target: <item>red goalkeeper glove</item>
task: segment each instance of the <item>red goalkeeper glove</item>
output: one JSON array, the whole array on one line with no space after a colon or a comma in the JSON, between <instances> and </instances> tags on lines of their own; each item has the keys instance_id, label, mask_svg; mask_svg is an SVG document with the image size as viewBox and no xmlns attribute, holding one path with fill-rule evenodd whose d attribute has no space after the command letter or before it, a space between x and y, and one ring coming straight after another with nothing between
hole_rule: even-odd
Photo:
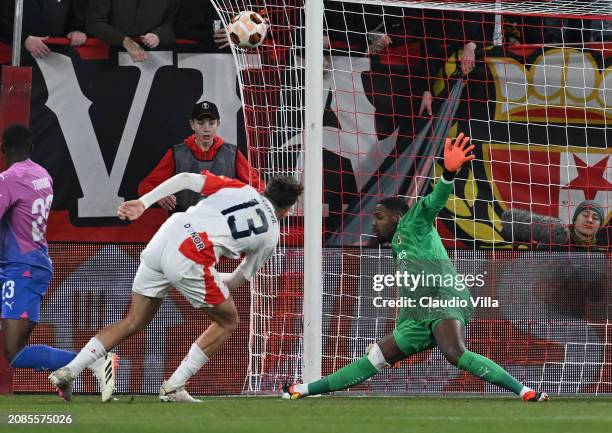
<instances>
[{"instance_id":1,"label":"red goalkeeper glove","mask_svg":"<svg viewBox=\"0 0 612 433\"><path fill-rule=\"evenodd\" d=\"M468 145L470 141L470 137L465 136L461 132L454 142L448 137L445 142L444 153L444 163L445 169L452 173L457 172L463 165L465 163L474 159L475 155L469 153L474 149L474 145Z\"/></svg>"}]
</instances>

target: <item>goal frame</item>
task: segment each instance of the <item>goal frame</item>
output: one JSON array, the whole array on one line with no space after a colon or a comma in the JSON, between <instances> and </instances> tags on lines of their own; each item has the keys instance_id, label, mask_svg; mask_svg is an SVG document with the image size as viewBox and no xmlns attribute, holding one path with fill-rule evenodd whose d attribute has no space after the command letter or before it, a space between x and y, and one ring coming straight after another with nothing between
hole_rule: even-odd
<instances>
[{"instance_id":1,"label":"goal frame","mask_svg":"<svg viewBox=\"0 0 612 433\"><path fill-rule=\"evenodd\" d=\"M303 180L304 180L304 271L303 277L304 289L303 314L303 358L302 380L308 383L321 378L322 352L322 317L323 279L322 264L323 203L323 70L323 0L307 0L305 4L305 26L306 30L305 47L305 125L303 134L304 162Z\"/></svg>"}]
</instances>

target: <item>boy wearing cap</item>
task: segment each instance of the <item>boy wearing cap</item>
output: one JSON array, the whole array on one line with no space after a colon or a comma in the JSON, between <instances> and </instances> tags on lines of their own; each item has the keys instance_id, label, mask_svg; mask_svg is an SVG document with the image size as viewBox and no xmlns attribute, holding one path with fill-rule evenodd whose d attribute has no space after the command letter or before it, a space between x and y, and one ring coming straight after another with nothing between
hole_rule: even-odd
<instances>
[{"instance_id":1,"label":"boy wearing cap","mask_svg":"<svg viewBox=\"0 0 612 433\"><path fill-rule=\"evenodd\" d=\"M189 123L194 133L182 142L175 145L169 149L158 164L150 174L139 183L138 192L141 196L149 192L166 180L179 173L200 173L206 169L216 175L237 179L260 190L262 186L257 171L250 166L246 158L237 148L235 144L227 143L216 133L220 123L220 118L217 106L209 101L200 101L194 105ZM161 199L158 203L165 210L181 212L198 202L201 197L190 191L182 191L176 194Z\"/></svg>"}]
</instances>

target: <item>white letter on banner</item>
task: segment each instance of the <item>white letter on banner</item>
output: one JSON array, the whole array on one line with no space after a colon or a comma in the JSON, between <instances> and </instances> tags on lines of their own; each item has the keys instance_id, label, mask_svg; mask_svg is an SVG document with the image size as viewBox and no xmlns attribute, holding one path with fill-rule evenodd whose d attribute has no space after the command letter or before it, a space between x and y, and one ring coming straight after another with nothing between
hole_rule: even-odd
<instances>
[{"instance_id":1,"label":"white letter on banner","mask_svg":"<svg viewBox=\"0 0 612 433\"><path fill-rule=\"evenodd\" d=\"M109 177L88 111L91 103L81 91L71 59L67 56L55 53L47 57L36 60L46 83L49 96L46 104L56 115L70 153L84 197L78 200L78 217L116 217L116 208L124 199L117 195L135 139L156 72L159 68L173 64L172 52L149 52L147 62L134 63L126 52L119 55L119 66L137 67L141 73L111 172Z\"/></svg>"},{"instance_id":2,"label":"white letter on banner","mask_svg":"<svg viewBox=\"0 0 612 433\"><path fill-rule=\"evenodd\" d=\"M339 129L327 127L323 129L323 144L326 149L350 160L359 191L366 184L395 146L397 139L397 131L384 140L378 140L375 121L376 109L368 99L363 84L362 73L371 69L369 59L365 58L334 56L332 60L334 74L328 74L324 79L324 102L331 91L332 96L331 106L335 113L340 125Z\"/></svg>"},{"instance_id":3,"label":"white letter on banner","mask_svg":"<svg viewBox=\"0 0 612 433\"><path fill-rule=\"evenodd\" d=\"M497 107L498 113L501 117L495 120L507 120L508 113L518 108L525 108L529 85L524 65L512 59L504 58L492 58L487 61L488 65L491 69L495 79Z\"/></svg>"},{"instance_id":4,"label":"white letter on banner","mask_svg":"<svg viewBox=\"0 0 612 433\"><path fill-rule=\"evenodd\" d=\"M219 107L221 121L218 134L230 143L237 144L237 127L236 123L237 113L241 106L241 102L236 95L236 69L232 54L179 53L177 57L177 68L198 70L201 74L203 82L202 86L203 92L202 96L194 95L194 103L205 99L215 103Z\"/></svg>"}]
</instances>

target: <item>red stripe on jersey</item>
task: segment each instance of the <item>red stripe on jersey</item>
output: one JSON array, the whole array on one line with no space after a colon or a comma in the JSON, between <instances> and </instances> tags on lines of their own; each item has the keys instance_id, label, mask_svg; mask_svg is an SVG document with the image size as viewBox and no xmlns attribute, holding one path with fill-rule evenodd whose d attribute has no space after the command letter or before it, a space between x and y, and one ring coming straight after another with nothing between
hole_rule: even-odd
<instances>
[{"instance_id":1,"label":"red stripe on jersey","mask_svg":"<svg viewBox=\"0 0 612 433\"><path fill-rule=\"evenodd\" d=\"M205 265L203 269L204 273L205 295L205 303L209 305L219 305L225 301L225 297L221 289L217 284L211 272L211 267L206 266Z\"/></svg>"},{"instance_id":2,"label":"red stripe on jersey","mask_svg":"<svg viewBox=\"0 0 612 433\"><path fill-rule=\"evenodd\" d=\"M246 184L236 179L228 178L222 176L218 176L211 173L207 170L203 170L201 174L205 175L206 179L203 187L201 193L202 195L209 196L224 188L240 188L246 185Z\"/></svg>"},{"instance_id":3,"label":"red stripe on jersey","mask_svg":"<svg viewBox=\"0 0 612 433\"><path fill-rule=\"evenodd\" d=\"M205 303L209 305L218 305L225 301L225 297L221 289L216 282L210 269L216 265L216 257L214 253L213 244L209 239L206 232L199 232L196 237L190 237L184 240L179 247L179 251L187 258L203 266L203 270L205 290Z\"/></svg>"},{"instance_id":4,"label":"red stripe on jersey","mask_svg":"<svg viewBox=\"0 0 612 433\"><path fill-rule=\"evenodd\" d=\"M214 251L212 241L211 243L206 233L207 232L200 232L185 239L180 245L179 250L184 256L193 261L207 267L216 265L216 257Z\"/></svg>"}]
</instances>

